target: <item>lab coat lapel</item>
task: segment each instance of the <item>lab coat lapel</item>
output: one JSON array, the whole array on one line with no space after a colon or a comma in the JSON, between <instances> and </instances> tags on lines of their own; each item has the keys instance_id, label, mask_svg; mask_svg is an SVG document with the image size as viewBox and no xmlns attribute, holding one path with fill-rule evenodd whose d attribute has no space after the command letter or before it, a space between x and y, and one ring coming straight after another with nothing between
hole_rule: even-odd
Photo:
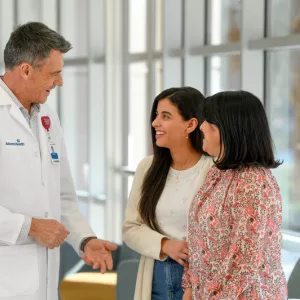
<instances>
[{"instance_id":1,"label":"lab coat lapel","mask_svg":"<svg viewBox=\"0 0 300 300\"><path fill-rule=\"evenodd\" d=\"M36 139L30 127L25 118L22 114L20 110L17 106L13 101L8 93L1 87L0 88L0 106L10 106L10 107L9 111L11 115L18 123L22 125L22 127L30 133L32 137L36 140Z\"/></svg>"},{"instance_id":2,"label":"lab coat lapel","mask_svg":"<svg viewBox=\"0 0 300 300\"><path fill-rule=\"evenodd\" d=\"M20 110L16 105L12 104L10 109L10 113L12 117L20 123L23 127L25 129L29 132L34 139L36 139L29 125L26 121L25 117L22 114Z\"/></svg>"}]
</instances>

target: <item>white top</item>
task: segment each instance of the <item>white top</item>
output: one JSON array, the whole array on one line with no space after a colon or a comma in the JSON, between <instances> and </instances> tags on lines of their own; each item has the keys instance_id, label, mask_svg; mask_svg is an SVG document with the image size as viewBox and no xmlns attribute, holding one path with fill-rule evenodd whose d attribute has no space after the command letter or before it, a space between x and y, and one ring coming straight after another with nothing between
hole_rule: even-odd
<instances>
[{"instance_id":1,"label":"white top","mask_svg":"<svg viewBox=\"0 0 300 300\"><path fill-rule=\"evenodd\" d=\"M196 165L186 170L179 171L172 168L170 168L165 186L156 208L156 215L158 223L164 234L170 238L178 240L186 240L187 236L187 226L189 206L194 197L202 185L209 170L213 164L212 158L203 155Z\"/></svg>"},{"instance_id":2,"label":"white top","mask_svg":"<svg viewBox=\"0 0 300 300\"><path fill-rule=\"evenodd\" d=\"M164 260L168 257L161 254L161 240L167 236L155 231L145 224L140 215L138 209L139 202L141 197L142 184L146 173L151 165L154 156L148 156L140 162L135 174L132 186L128 203L126 208L125 219L123 226L123 240L130 248L141 254L141 256L136 283L134 300L151 300L151 295L153 274L154 260ZM213 163L212 158L207 157L203 157L199 162L201 170L198 176L198 184L200 188L206 175ZM190 185L189 184L185 191L189 202L193 197ZM173 235L174 233L176 239L184 238L181 233L174 230ZM171 219L169 215L159 221L167 224ZM196 184L193 180L192 188L194 188L194 194L198 193L197 192ZM170 197L168 197L169 203L172 203ZM179 198L177 196L174 201Z\"/></svg>"}]
</instances>

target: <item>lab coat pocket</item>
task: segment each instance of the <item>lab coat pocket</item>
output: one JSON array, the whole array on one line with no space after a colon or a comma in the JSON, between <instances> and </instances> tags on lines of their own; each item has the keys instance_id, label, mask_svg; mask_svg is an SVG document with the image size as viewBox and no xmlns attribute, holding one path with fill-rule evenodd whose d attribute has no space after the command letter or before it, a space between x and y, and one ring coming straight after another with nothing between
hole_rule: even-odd
<instances>
[{"instance_id":1,"label":"lab coat pocket","mask_svg":"<svg viewBox=\"0 0 300 300\"><path fill-rule=\"evenodd\" d=\"M9 297L25 295L33 295L38 290L39 286L38 261L37 256L37 246L34 244L27 244L29 245L6 246L0 247L0 299L3 297Z\"/></svg>"}]
</instances>

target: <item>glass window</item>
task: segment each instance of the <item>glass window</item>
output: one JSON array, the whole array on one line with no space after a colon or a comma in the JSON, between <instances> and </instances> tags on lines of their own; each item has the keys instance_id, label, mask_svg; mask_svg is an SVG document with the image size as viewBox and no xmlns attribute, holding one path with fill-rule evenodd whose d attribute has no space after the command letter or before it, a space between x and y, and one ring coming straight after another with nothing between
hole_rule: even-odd
<instances>
[{"instance_id":1,"label":"glass window","mask_svg":"<svg viewBox=\"0 0 300 300\"><path fill-rule=\"evenodd\" d=\"M40 9L41 5L40 0L29 0L25 1L19 0L17 2L18 7L17 8L17 20L18 24L23 24L30 21L41 21Z\"/></svg>"},{"instance_id":2,"label":"glass window","mask_svg":"<svg viewBox=\"0 0 300 300\"><path fill-rule=\"evenodd\" d=\"M12 1L0 0L0 64L1 74L5 73L4 72L4 69L3 54L4 49L7 42L13 29L14 25L14 2Z\"/></svg>"},{"instance_id":3,"label":"glass window","mask_svg":"<svg viewBox=\"0 0 300 300\"><path fill-rule=\"evenodd\" d=\"M70 58L86 56L88 53L88 22L87 1L77 0L63 0L65 1L60 1L61 17L60 21L61 25L61 34L71 43L73 47L70 51L66 53L66 57Z\"/></svg>"},{"instance_id":4,"label":"glass window","mask_svg":"<svg viewBox=\"0 0 300 300\"><path fill-rule=\"evenodd\" d=\"M92 64L90 67L89 81L90 91L89 120L89 151L90 173L89 187L91 194L95 197L105 194L106 175L105 148L105 102L105 83L104 76L105 69L103 64Z\"/></svg>"},{"instance_id":5,"label":"glass window","mask_svg":"<svg viewBox=\"0 0 300 300\"><path fill-rule=\"evenodd\" d=\"M172 0L170 1L163 1L164 5L163 10L163 32L164 44L166 48L165 51L178 49L182 49L184 40L183 38L184 26L184 20L183 9L185 1L179 0Z\"/></svg>"},{"instance_id":6,"label":"glass window","mask_svg":"<svg viewBox=\"0 0 300 300\"><path fill-rule=\"evenodd\" d=\"M55 30L57 30L57 24L58 12L57 14L58 1L41 0L37 1L40 3L40 12L39 12L41 16L40 17L43 23L44 23L52 29Z\"/></svg>"},{"instance_id":7,"label":"glass window","mask_svg":"<svg viewBox=\"0 0 300 300\"><path fill-rule=\"evenodd\" d=\"M268 36L283 36L295 33L300 34L300 0L288 0L290 1L282 0L268 0Z\"/></svg>"},{"instance_id":8,"label":"glass window","mask_svg":"<svg viewBox=\"0 0 300 300\"><path fill-rule=\"evenodd\" d=\"M300 211L300 138L300 50L292 51L267 52L267 77L268 75L266 108L269 119L270 126L278 158L285 161L280 167L273 171L278 181L283 201L283 228L296 231L300 231L300 218L299 220Z\"/></svg>"},{"instance_id":9,"label":"glass window","mask_svg":"<svg viewBox=\"0 0 300 300\"><path fill-rule=\"evenodd\" d=\"M211 95L221 91L228 90L240 90L240 76L241 78L240 69L240 55L235 55L233 56L213 56L208 59L208 71L207 94Z\"/></svg>"},{"instance_id":10,"label":"glass window","mask_svg":"<svg viewBox=\"0 0 300 300\"><path fill-rule=\"evenodd\" d=\"M183 60L180 58L175 57L171 57L169 58L164 60L163 65L164 70L163 77L163 88L165 89L178 86L182 86L182 80Z\"/></svg>"},{"instance_id":11,"label":"glass window","mask_svg":"<svg viewBox=\"0 0 300 300\"><path fill-rule=\"evenodd\" d=\"M241 0L207 0L208 6L208 43L214 45L232 42L240 41L241 9Z\"/></svg>"},{"instance_id":12,"label":"glass window","mask_svg":"<svg viewBox=\"0 0 300 300\"><path fill-rule=\"evenodd\" d=\"M128 146L128 165L135 169L137 165L146 155L146 146L147 148L146 134L149 129L149 123L146 121L150 118L147 114L147 78L148 70L145 62L141 62L129 65L129 123Z\"/></svg>"},{"instance_id":13,"label":"glass window","mask_svg":"<svg viewBox=\"0 0 300 300\"><path fill-rule=\"evenodd\" d=\"M105 39L105 31L106 27L104 26L105 22L105 5L104 0L89 0L89 16L90 14L89 22L90 48L91 55L94 57L104 55L105 51L106 42Z\"/></svg>"},{"instance_id":14,"label":"glass window","mask_svg":"<svg viewBox=\"0 0 300 300\"><path fill-rule=\"evenodd\" d=\"M88 191L88 177L89 171L87 163L88 161L88 119L87 115L88 103L88 75L86 66L66 66L63 71L64 85L61 89L61 119L65 137L66 144L69 156L69 159L75 184L77 190L81 190Z\"/></svg>"},{"instance_id":15,"label":"glass window","mask_svg":"<svg viewBox=\"0 0 300 300\"><path fill-rule=\"evenodd\" d=\"M105 238L105 208L103 204L95 202L97 203L91 203L89 211L90 215L90 224L93 230L99 239L100 238Z\"/></svg>"},{"instance_id":16,"label":"glass window","mask_svg":"<svg viewBox=\"0 0 300 300\"><path fill-rule=\"evenodd\" d=\"M137 53L146 51L146 37L147 17L146 12L147 4L147 0L129 0L129 53Z\"/></svg>"},{"instance_id":17,"label":"glass window","mask_svg":"<svg viewBox=\"0 0 300 300\"><path fill-rule=\"evenodd\" d=\"M57 101L58 95L58 88L55 88L55 89L51 91L51 93L48 98L47 100L47 104L48 104L50 108L56 112L58 112L58 105Z\"/></svg>"}]
</instances>

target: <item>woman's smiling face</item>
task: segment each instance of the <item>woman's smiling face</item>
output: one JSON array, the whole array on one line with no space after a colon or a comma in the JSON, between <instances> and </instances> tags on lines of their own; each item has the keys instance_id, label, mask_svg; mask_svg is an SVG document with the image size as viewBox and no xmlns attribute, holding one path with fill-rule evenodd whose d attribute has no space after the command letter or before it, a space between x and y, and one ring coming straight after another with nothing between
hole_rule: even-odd
<instances>
[{"instance_id":1,"label":"woman's smiling face","mask_svg":"<svg viewBox=\"0 0 300 300\"><path fill-rule=\"evenodd\" d=\"M168 99L164 98L159 101L157 106L156 117L152 123L152 125L155 129L156 133L156 145L159 147L163 147L171 149L180 145L186 142L188 122L183 119L179 112L177 107Z\"/></svg>"}]
</instances>

